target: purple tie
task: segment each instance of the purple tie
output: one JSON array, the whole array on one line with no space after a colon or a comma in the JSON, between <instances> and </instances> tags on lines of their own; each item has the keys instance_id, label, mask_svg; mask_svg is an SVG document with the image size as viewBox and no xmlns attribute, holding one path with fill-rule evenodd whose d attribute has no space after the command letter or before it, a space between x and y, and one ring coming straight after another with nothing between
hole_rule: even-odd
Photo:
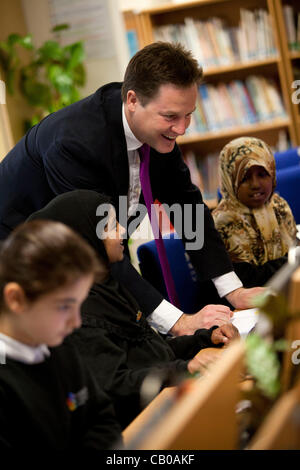
<instances>
[{"instance_id":1,"label":"purple tie","mask_svg":"<svg viewBox=\"0 0 300 470\"><path fill-rule=\"evenodd\" d=\"M154 211L153 200L149 173L150 151L150 146L147 144L143 144L143 146L138 149L140 156L141 163L140 166L140 178L141 186L149 217L153 232L158 253L160 263L169 299L172 304L178 307L180 306L179 301L167 256L165 247L159 227L155 209ZM150 210L153 205L153 211Z\"/></svg>"}]
</instances>

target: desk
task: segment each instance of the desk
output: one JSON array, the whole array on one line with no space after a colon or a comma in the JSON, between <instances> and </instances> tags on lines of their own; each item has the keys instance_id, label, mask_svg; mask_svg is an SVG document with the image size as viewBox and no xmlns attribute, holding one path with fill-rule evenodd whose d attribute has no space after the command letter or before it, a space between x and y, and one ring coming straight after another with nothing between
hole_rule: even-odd
<instances>
[{"instance_id":1,"label":"desk","mask_svg":"<svg viewBox=\"0 0 300 470\"><path fill-rule=\"evenodd\" d=\"M238 432L235 408L240 396L240 391L238 385L244 365L244 342L237 340L219 352L220 359L210 366L207 374L190 380L184 392L180 394L177 387L166 388L157 396L123 432L124 443L131 449L169 450L218 449L236 449L238 440ZM167 409L143 438L138 447L130 447L131 439L138 437L154 414L158 412L162 406Z\"/></svg>"}]
</instances>

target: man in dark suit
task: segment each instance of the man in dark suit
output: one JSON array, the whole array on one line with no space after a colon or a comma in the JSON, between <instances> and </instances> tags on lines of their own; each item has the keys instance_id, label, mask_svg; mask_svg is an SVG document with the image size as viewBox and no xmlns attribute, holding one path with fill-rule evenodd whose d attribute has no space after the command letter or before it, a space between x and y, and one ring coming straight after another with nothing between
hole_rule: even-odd
<instances>
[{"instance_id":1,"label":"man in dark suit","mask_svg":"<svg viewBox=\"0 0 300 470\"><path fill-rule=\"evenodd\" d=\"M180 46L166 43L154 43L139 51L128 64L123 83L111 83L102 87L90 96L50 115L28 132L0 164L0 238L5 238L16 225L23 221L32 213L41 208L58 194L78 188L95 190L110 196L117 208L119 196L128 196L128 217L134 216L141 192L139 180L139 155L137 149L144 143L151 145L150 174L153 198L168 204L179 203L182 208L189 203L194 207L203 203L201 193L191 182L189 171L182 159L182 155L175 141L177 137L184 134L195 108L198 84L203 72L194 58ZM195 329L229 321L230 309L222 305L205 307L195 315L187 316L164 300L161 295L141 278L127 259L114 267L114 275L125 282L128 288L134 291L150 320L163 333L183 334L192 333ZM204 218L204 245L202 249L188 251L201 280L213 279L220 295L226 298L236 308L248 308L250 297L259 292L261 288L243 289L240 281L235 275L223 244L216 230L209 209L205 205Z\"/></svg>"}]
</instances>

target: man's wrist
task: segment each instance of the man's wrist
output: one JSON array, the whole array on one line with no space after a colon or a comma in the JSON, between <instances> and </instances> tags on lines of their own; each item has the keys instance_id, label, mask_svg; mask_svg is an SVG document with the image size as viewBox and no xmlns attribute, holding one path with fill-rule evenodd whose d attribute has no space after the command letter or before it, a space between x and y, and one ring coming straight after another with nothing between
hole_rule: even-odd
<instances>
[{"instance_id":1,"label":"man's wrist","mask_svg":"<svg viewBox=\"0 0 300 470\"><path fill-rule=\"evenodd\" d=\"M234 299L236 296L237 295L243 290L243 287L240 287L232 291L225 296L228 301L233 305L234 305Z\"/></svg>"}]
</instances>

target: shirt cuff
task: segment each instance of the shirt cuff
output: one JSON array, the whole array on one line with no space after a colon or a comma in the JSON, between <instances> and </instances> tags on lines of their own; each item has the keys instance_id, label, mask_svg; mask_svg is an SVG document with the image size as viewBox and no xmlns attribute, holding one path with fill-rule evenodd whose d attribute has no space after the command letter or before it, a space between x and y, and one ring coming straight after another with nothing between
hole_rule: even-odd
<instances>
[{"instance_id":1,"label":"shirt cuff","mask_svg":"<svg viewBox=\"0 0 300 470\"><path fill-rule=\"evenodd\" d=\"M162 334L167 334L169 331L182 315L184 313L179 309L164 299L153 312L152 314L147 317L148 323Z\"/></svg>"},{"instance_id":2,"label":"shirt cuff","mask_svg":"<svg viewBox=\"0 0 300 470\"><path fill-rule=\"evenodd\" d=\"M212 279L213 282L217 290L220 297L224 297L229 293L239 288L243 287L243 285L241 281L234 271L230 272Z\"/></svg>"}]
</instances>

